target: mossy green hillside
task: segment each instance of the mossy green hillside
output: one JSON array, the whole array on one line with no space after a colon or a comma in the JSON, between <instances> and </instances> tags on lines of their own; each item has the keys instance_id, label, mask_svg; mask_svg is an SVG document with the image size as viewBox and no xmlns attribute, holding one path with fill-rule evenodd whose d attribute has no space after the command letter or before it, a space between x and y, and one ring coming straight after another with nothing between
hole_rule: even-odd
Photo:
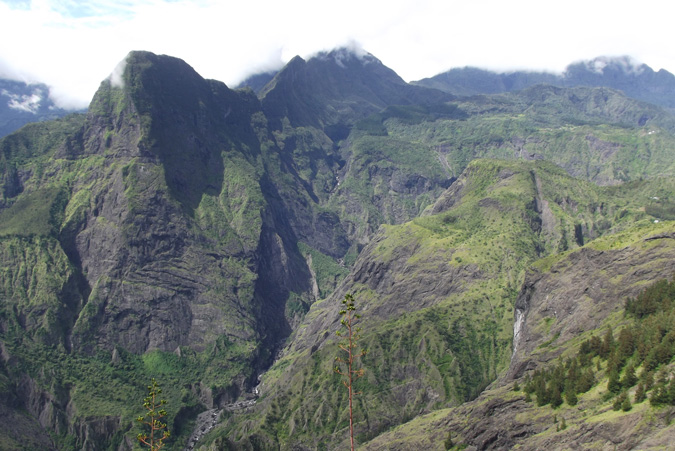
<instances>
[{"instance_id":1,"label":"mossy green hillside","mask_svg":"<svg viewBox=\"0 0 675 451\"><path fill-rule=\"evenodd\" d=\"M537 340L537 350L525 357L537 363L538 372L528 371L515 380L502 379L481 394L476 400L457 407L437 410L392 429L363 445L363 449L390 449L394 447L443 449L449 430L455 447L477 445L494 436L497 444L514 449L540 449L558 444L564 441L578 443L586 447L605 447L608 442L601 430L615 430L617 439L630 440L641 439L654 441L653 446L662 446L672 439L673 428L668 423L667 408L660 407L667 391L661 388L640 397L639 384L647 384L649 369L661 364L652 375L665 369L665 374L672 370L672 343L668 338L672 325L672 314L663 309L672 307L669 297L656 297L660 302L647 302L646 292L665 292L666 281L652 284L626 274L622 279L612 279L619 289L630 291L633 284L642 293L634 299L612 299L602 300L620 305L619 309L599 309L598 314L611 312L600 319L596 328L575 333L570 339L550 340L557 335L567 338L571 335L552 332L559 327L554 318L530 326L550 329ZM636 262L635 271L648 275L648 263L642 264L642 256L654 254L654 246L661 246L658 254L672 255L672 239L656 238L672 235L674 223L640 224L615 234L609 233L582 248L562 254L560 260L572 259L571 255L605 242L612 246L601 245L605 252L621 252ZM563 367L565 374L565 387L572 387L566 383L573 379L567 373L581 375L592 371L591 388L575 397L567 396L560 388L561 398L553 407L551 397L541 401L533 385L539 374L548 374L546 388L554 389L555 372ZM642 304L655 306L648 311L661 318L634 320L633 313ZM656 324L664 334L641 333ZM564 278L563 265L557 265L552 273ZM616 404L624 389L629 403ZM617 392L611 381L614 376L619 382L621 389ZM541 271L550 271L539 261L534 264ZM653 340L659 340L647 346L642 345L644 339ZM620 370L612 377L612 370L621 361ZM658 377L653 376L651 384L657 384ZM666 347L671 349L669 354L660 350ZM638 376L631 382L632 370ZM640 364L641 355L647 359ZM573 367L584 370L573 372ZM625 314L624 305L630 310Z\"/></svg>"},{"instance_id":2,"label":"mossy green hillside","mask_svg":"<svg viewBox=\"0 0 675 451\"><path fill-rule=\"evenodd\" d=\"M173 437L169 442L169 449L183 449L183 443L192 431L194 416L203 409L201 397L225 391L231 386L234 379L251 376L250 360L254 358L256 345L249 342L220 339L211 348L202 352L196 352L187 347L182 349L180 355L158 351L138 355L116 348L112 353L100 351L94 355L85 355L37 345L33 343L12 344L6 341L6 351L14 360L14 364L3 368L9 378L18 378L26 374L30 375L36 388L55 397L56 406L64 410L68 404L71 417L69 421L76 423L92 417L118 417L121 427L109 443L104 436L91 435L89 440L97 440L96 446L119 446L125 436L134 437L140 430L134 418L143 413L142 401L145 393L144 389L152 378L156 378L163 390L163 396L167 399L168 425ZM75 436L67 435L67 429L58 431L53 437L63 449L82 446ZM3 396L13 396L15 386L11 383L2 390ZM56 412L53 417L55 422L63 421ZM228 396L236 397L234 392Z\"/></svg>"},{"instance_id":3,"label":"mossy green hillside","mask_svg":"<svg viewBox=\"0 0 675 451\"><path fill-rule=\"evenodd\" d=\"M424 412L473 399L509 362L513 304L530 262L559 251L563 256L614 233L613 249L629 238L631 225L649 226L672 217L672 120L650 106L639 105L612 91L588 89L569 90L540 87L522 93L466 99L443 105L372 106L359 97L345 100L340 89L318 93L287 83L283 88L312 104L283 104L285 116L277 117L250 92L233 92L220 82L205 80L181 60L135 51L128 57L123 88L103 83L87 115L27 127L1 141L3 194L0 233L3 249L2 337L11 357L1 367L11 393L25 374L59 402L47 407L64 415L69 398L83 425L99 412L132 412L124 391L140 394L151 376L165 376L177 418L193 418L200 404L221 407L251 385L278 345L299 323L312 301L319 298L289 341L289 348L267 376L259 406L243 414L233 413L218 434L233 433L234 440L286 445L331 446L344 440L345 395L331 372L337 311L333 301L350 289L363 305L364 344L372 350L363 363L371 368L363 380L359 442ZM544 352L558 349L566 335L556 336L560 322L542 322ZM621 186L602 189L568 177L566 172L606 185L629 180ZM122 362L128 367L104 376L104 388L93 377ZM549 158L564 167L564 171L548 163L514 161ZM340 86L360 95L369 93L342 80ZM180 447L189 430L186 425L171 446ZM452 202L442 194L455 176L460 178L451 188ZM497 157L507 161L471 161L477 156ZM63 448L74 447L73 437L62 436ZM78 368L73 379L66 374L70 365ZM554 258L541 268L558 267ZM393 97L407 103L417 97ZM111 441L118 446L122 431Z\"/></svg>"},{"instance_id":4,"label":"mossy green hillside","mask_svg":"<svg viewBox=\"0 0 675 451\"><path fill-rule=\"evenodd\" d=\"M324 299L330 295L336 288L339 283L349 272L345 265L337 262L332 258L312 248L304 243L298 242L299 251L306 257L309 266L313 272L316 282L320 299Z\"/></svg>"},{"instance_id":5,"label":"mossy green hillside","mask_svg":"<svg viewBox=\"0 0 675 451\"><path fill-rule=\"evenodd\" d=\"M198 413L200 402L234 399L252 376L257 361L265 359L256 329L255 287L258 277L255 258L266 205L259 180L264 170L257 156L257 142L250 140L253 132L241 99L231 98L242 115L231 115L220 132L226 139L190 123L192 146L165 137L149 118L144 122L143 98L136 95L132 76L124 90L103 84L87 117L73 116L54 123L36 124L0 141L6 169L4 208L0 216L0 243L3 265L0 333L12 363L2 367L11 374L8 393L14 392L23 374L37 382L39 388L52 395L58 389L58 402L52 406L56 415L65 415L66 405L72 406L73 417L58 420L70 424L89 421L94 416L122 416L123 429L114 440L119 444L128 421L139 413L132 397L155 375L170 396L170 420L183 424ZM148 356L161 355L173 369L157 364L153 356L141 366L139 356L127 352L143 333L102 338L108 319L124 317L125 324L143 327L155 307L193 292L196 299L192 314L211 320L219 314L219 326L204 331L190 346L179 346L181 357L154 349ZM176 172L187 170L191 182L176 197ZM132 363L110 369L112 348ZM172 430L176 438L172 445L179 449L191 431L186 425L183 431ZM142 293L155 301L124 305L127 299ZM203 115L224 118L225 109L213 115L214 103L202 107ZM58 428L62 443L80 440ZM100 255L91 255L88 250L97 246L105 251ZM204 158L192 161L195 153L207 149ZM222 84L212 89L226 96ZM167 111L177 111L167 103Z\"/></svg>"},{"instance_id":6,"label":"mossy green hillside","mask_svg":"<svg viewBox=\"0 0 675 451\"><path fill-rule=\"evenodd\" d=\"M537 203L560 201L556 214L570 224L586 219L591 224L605 217L617 201L628 211L639 211L639 206L624 206L625 199L611 198L596 186L596 198L586 192L593 185L572 178L557 167L546 162L474 161L469 168L459 203L437 215L422 217L398 226L386 226L363 252L347 282L347 288L361 304L363 338L362 343L369 351L362 361L367 375L357 383L362 393L357 404L362 408L357 419L359 439L363 441L413 417L415 411L437 409L471 400L508 365L511 355L513 304L528 267L542 255L547 247ZM284 447L299 442L311 447L338 440L346 425L343 394L331 371L336 346L331 337L336 322L327 317L333 297L314 305L296 333L295 344L265 375L263 396L253 412L231 415L218 434L226 434L246 440L243 428L256 424L256 432ZM369 270L376 274L391 273L386 282L379 283L369 279ZM616 227L627 227L636 215L625 215L625 224ZM607 203L606 213L596 213L600 202ZM560 235L561 220L550 222ZM312 324L317 321L325 321L322 331ZM307 330L324 338L309 338ZM308 339L307 347L298 344Z\"/></svg>"},{"instance_id":7,"label":"mossy green hillside","mask_svg":"<svg viewBox=\"0 0 675 451\"><path fill-rule=\"evenodd\" d=\"M673 175L675 170L670 154L675 144L673 122L665 112L624 97L617 92L585 89L563 90L548 87L539 87L516 94L489 96L458 103L457 108L466 114L459 119L442 117L412 123L405 118L392 115L382 122L388 136L426 149L428 155L437 155L453 175L459 175L472 159L481 157L507 159L545 159L559 165L575 176L603 184L609 184L659 175Z\"/></svg>"},{"instance_id":8,"label":"mossy green hillside","mask_svg":"<svg viewBox=\"0 0 675 451\"><path fill-rule=\"evenodd\" d=\"M364 236L374 232L380 224L398 224L409 220L417 216L447 187L449 175L438 160L437 156L429 152L426 146L411 142L389 137L375 137L355 131L349 138L349 142L343 150L344 158L350 160L345 172L338 174L339 184L327 205L339 213L343 220L355 224L358 229L358 236Z\"/></svg>"}]
</instances>

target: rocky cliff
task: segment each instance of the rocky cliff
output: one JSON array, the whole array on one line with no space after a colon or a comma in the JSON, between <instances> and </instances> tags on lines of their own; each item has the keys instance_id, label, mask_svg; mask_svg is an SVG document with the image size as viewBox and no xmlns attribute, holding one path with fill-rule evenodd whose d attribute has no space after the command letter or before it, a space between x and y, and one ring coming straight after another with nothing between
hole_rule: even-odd
<instances>
[{"instance_id":1,"label":"rocky cliff","mask_svg":"<svg viewBox=\"0 0 675 451\"><path fill-rule=\"evenodd\" d=\"M616 413L606 398L607 379L599 375L600 382L596 388L581 396L577 405L557 408L539 407L531 401L527 402L522 392L513 390L514 380L523 384L524 375L556 364L559 357L568 358L576 352L583 337L604 334L607 326L614 327L622 322L625 299L634 297L652 281L672 277L675 246L672 223L665 225L653 225L616 236L609 236L551 261L544 260L535 264L532 272L528 273L516 303L514 338L514 354L507 372L475 400L453 409L437 411L391 431L368 443L363 449L393 449L400 450L422 447L426 449L443 449L449 433L455 445L477 450L517 449L567 449L574 447L581 449L657 449L668 446L675 436L675 429L670 423L668 409L651 409L647 403L637 404L630 411ZM565 428L560 428L564 418Z\"/></svg>"}]
</instances>

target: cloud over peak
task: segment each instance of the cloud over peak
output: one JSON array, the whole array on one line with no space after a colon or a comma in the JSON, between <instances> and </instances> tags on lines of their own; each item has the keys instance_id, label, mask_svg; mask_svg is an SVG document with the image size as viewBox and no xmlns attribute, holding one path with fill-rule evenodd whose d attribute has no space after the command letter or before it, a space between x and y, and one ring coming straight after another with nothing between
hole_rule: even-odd
<instances>
[{"instance_id":1,"label":"cloud over peak","mask_svg":"<svg viewBox=\"0 0 675 451\"><path fill-rule=\"evenodd\" d=\"M605 54L631 54L657 69L663 67L675 73L675 56L672 51L670 15L652 13L663 9L662 0L644 0L637 9L634 2L601 0L594 2L570 0L566 4L545 6L535 0L481 0L474 2L423 0L391 0L387 3L347 0L337 3L308 0L225 2L218 0L93 0L86 2L71 0L0 0L0 58L0 77L43 82L51 87L50 94L54 102L64 108L85 108L101 82L132 48L182 58L203 76L234 85L253 73L277 69L297 55L305 58L319 51L343 46L345 42L360 42L363 46L353 46L352 53L365 56L365 48L406 80L416 80L443 72L453 67L472 66L501 71L518 69L545 70L561 73L569 62ZM113 70L111 82L117 83L117 71ZM549 20L555 11L556 21Z\"/></svg>"}]
</instances>

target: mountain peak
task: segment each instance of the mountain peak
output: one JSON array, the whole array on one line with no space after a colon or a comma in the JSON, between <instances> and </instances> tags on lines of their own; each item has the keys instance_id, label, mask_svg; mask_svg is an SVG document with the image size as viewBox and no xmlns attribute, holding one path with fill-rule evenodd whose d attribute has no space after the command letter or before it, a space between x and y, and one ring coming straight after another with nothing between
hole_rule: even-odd
<instances>
[{"instance_id":1,"label":"mountain peak","mask_svg":"<svg viewBox=\"0 0 675 451\"><path fill-rule=\"evenodd\" d=\"M566 69L565 76L576 69L582 69L595 74L601 75L605 75L611 72L621 73L628 76L638 76L646 72L650 72L653 70L648 66L627 55L614 57L608 56L600 56L593 59L570 64Z\"/></svg>"},{"instance_id":2,"label":"mountain peak","mask_svg":"<svg viewBox=\"0 0 675 451\"><path fill-rule=\"evenodd\" d=\"M357 63L364 65L372 63L382 64L380 60L370 53L357 45L337 48L328 52L321 52L315 56L316 59L324 61L329 61L331 60L341 68L347 68L350 64Z\"/></svg>"},{"instance_id":3,"label":"mountain peak","mask_svg":"<svg viewBox=\"0 0 675 451\"><path fill-rule=\"evenodd\" d=\"M339 124L350 123L391 105L418 103L424 104L437 103L448 100L451 96L430 89L409 85L391 69L386 66L371 54L355 46L348 46L317 54L306 61L299 57L294 58L259 92L264 107L271 117L287 117L294 126L311 125L324 128Z\"/></svg>"},{"instance_id":4,"label":"mountain peak","mask_svg":"<svg viewBox=\"0 0 675 451\"><path fill-rule=\"evenodd\" d=\"M588 86L593 87L607 87L622 91L629 97L655 104L675 111L675 76L669 72L662 69L656 72L650 67L629 56L600 56L593 59L575 62L568 65L562 74L522 71L497 73L492 71L467 67L453 69L426 79L413 82L413 84L437 89L457 95L468 96L480 94L493 94L521 90L529 86L541 83L564 87Z\"/></svg>"}]
</instances>

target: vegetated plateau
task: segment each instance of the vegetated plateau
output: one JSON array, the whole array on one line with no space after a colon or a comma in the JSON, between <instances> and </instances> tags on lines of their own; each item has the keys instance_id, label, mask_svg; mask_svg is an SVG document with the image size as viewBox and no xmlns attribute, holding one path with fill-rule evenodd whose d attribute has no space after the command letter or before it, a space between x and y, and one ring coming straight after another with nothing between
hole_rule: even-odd
<instances>
[{"instance_id":1,"label":"vegetated plateau","mask_svg":"<svg viewBox=\"0 0 675 451\"><path fill-rule=\"evenodd\" d=\"M0 449L134 449L146 384L154 377L165 391L169 449L344 449L349 445L347 395L334 369L342 298L353 295L361 317L364 376L355 381L355 440L361 449L467 449L660 448L674 441L672 365L674 334L672 293L675 253L675 117L666 109L603 86L532 85L518 91L466 97L404 81L372 55L359 56L341 48L306 60L296 57L262 86L232 90L221 82L203 79L183 60L144 52L129 53L121 86L104 79L87 112L26 126L0 140L0 262Z\"/></svg>"}]
</instances>

